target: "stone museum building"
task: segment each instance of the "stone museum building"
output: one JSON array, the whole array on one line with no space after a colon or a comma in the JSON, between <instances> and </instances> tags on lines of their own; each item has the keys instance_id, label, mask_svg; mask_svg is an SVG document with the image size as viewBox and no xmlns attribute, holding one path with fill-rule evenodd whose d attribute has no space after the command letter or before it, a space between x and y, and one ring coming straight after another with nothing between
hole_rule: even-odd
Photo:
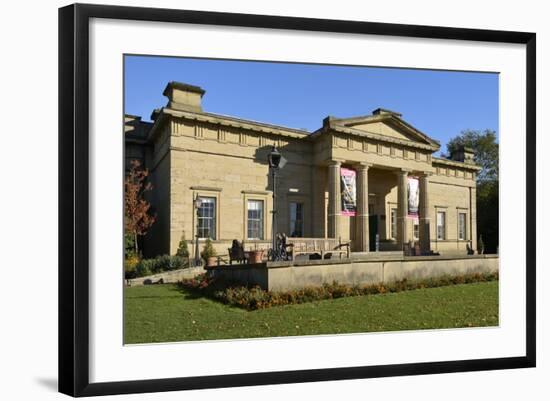
<instances>
[{"instance_id":1,"label":"stone museum building","mask_svg":"<svg viewBox=\"0 0 550 401\"><path fill-rule=\"evenodd\" d=\"M290 237L335 238L351 242L352 252L401 251L415 244L423 253L466 254L469 249L476 249L476 174L481 168L474 163L472 150L464 148L446 158L436 157L440 144L408 123L400 113L379 108L367 115L345 118L329 116L320 121L320 128L312 132L212 113L203 110L201 102L206 90L199 87L177 82L169 82L163 93L168 99L167 105L153 111L152 122L143 122L139 116L125 115L125 155L128 169L130 159L138 159L149 171L153 189L148 195L157 219L145 237L143 247L145 255L175 254L182 235L192 244L197 235L201 244L209 236L220 254L225 254L233 239L243 241L248 249L254 247L266 249L270 246L273 204L273 184L267 157L275 146L285 162L276 172L276 230ZM349 189L345 183L345 177L351 178ZM343 207L345 201L351 205L351 210ZM352 194L344 200L343 193Z\"/></svg>"}]
</instances>

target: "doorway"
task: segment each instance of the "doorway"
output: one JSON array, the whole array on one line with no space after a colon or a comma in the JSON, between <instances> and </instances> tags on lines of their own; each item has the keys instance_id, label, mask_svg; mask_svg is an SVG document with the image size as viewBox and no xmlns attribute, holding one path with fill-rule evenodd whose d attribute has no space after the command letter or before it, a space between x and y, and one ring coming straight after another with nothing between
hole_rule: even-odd
<instances>
[{"instance_id":1,"label":"doorway","mask_svg":"<svg viewBox=\"0 0 550 401\"><path fill-rule=\"evenodd\" d=\"M369 215L369 251L372 252L376 251L376 236L378 232L378 215Z\"/></svg>"}]
</instances>

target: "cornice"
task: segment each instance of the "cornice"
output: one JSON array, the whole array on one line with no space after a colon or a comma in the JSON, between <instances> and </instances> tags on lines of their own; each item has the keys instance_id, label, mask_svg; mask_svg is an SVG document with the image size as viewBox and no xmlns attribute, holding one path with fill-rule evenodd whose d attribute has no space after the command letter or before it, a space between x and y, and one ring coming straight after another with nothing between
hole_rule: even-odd
<instances>
[{"instance_id":1,"label":"cornice","mask_svg":"<svg viewBox=\"0 0 550 401\"><path fill-rule=\"evenodd\" d=\"M165 108L162 110L162 114L190 121L194 121L213 124L232 128L236 128L253 131L261 133L265 133L299 139L304 139L309 137L310 133L306 131L289 128L262 123L249 120L245 120L226 116L209 113L196 113Z\"/></svg>"},{"instance_id":2,"label":"cornice","mask_svg":"<svg viewBox=\"0 0 550 401\"><path fill-rule=\"evenodd\" d=\"M442 158L436 157L432 157L432 165L438 165L436 164L450 166L470 170L477 171L481 170L481 166L475 164L471 164Z\"/></svg>"}]
</instances>

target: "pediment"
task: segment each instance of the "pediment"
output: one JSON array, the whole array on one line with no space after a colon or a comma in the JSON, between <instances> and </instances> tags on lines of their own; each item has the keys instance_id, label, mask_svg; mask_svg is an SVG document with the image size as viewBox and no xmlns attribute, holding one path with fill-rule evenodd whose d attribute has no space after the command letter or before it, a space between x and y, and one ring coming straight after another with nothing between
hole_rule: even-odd
<instances>
[{"instance_id":1,"label":"pediment","mask_svg":"<svg viewBox=\"0 0 550 401\"><path fill-rule=\"evenodd\" d=\"M331 123L341 127L349 129L360 135L363 132L367 134L373 134L381 138L387 138L393 141L408 142L415 144L427 145L435 149L440 147L439 142L429 137L403 120L398 114L386 114L384 115L375 115L343 119L332 119Z\"/></svg>"},{"instance_id":2,"label":"pediment","mask_svg":"<svg viewBox=\"0 0 550 401\"><path fill-rule=\"evenodd\" d=\"M369 132L383 136L386 136L398 139L419 142L419 138L412 135L408 132L404 132L404 130L400 130L396 128L385 122L376 122L372 123L368 123L353 125L348 126L361 131ZM422 143L428 143L424 140L421 140Z\"/></svg>"}]
</instances>

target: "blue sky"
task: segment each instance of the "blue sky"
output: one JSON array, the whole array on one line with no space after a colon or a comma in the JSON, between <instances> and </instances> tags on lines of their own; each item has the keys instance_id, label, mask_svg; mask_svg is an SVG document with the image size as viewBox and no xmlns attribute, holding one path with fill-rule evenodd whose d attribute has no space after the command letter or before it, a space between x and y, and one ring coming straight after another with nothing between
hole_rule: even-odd
<instances>
[{"instance_id":1,"label":"blue sky","mask_svg":"<svg viewBox=\"0 0 550 401\"><path fill-rule=\"evenodd\" d=\"M447 141L465 129L492 129L498 132L498 74L484 73L318 65L239 61L207 60L165 57L135 56L125 56L125 113L143 116L143 120L149 121L152 110L165 105L167 100L162 93L168 81L179 81L200 86L207 91L202 100L205 111L295 128L302 128L312 131L320 127L325 116L347 117L370 114L372 110L381 107L400 112L405 120L426 134L441 142L443 152Z\"/></svg>"}]
</instances>

